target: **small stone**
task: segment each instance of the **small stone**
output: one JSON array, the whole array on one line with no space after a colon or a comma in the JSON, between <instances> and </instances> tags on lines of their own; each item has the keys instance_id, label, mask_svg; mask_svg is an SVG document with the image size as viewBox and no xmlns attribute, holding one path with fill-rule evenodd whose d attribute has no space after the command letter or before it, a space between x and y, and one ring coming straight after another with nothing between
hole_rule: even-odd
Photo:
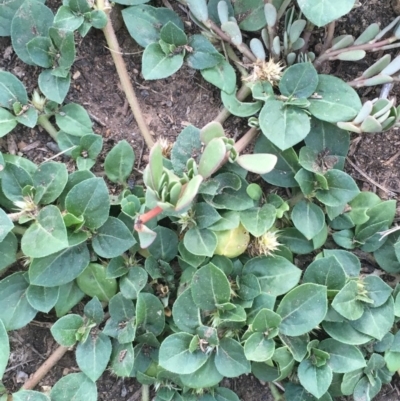
<instances>
[{"instance_id":1,"label":"small stone","mask_svg":"<svg viewBox=\"0 0 400 401\"><path fill-rule=\"evenodd\" d=\"M78 70L73 74L72 78L75 80L78 79L81 75L80 71Z\"/></svg>"},{"instance_id":2,"label":"small stone","mask_svg":"<svg viewBox=\"0 0 400 401\"><path fill-rule=\"evenodd\" d=\"M28 379L28 374L22 371L18 371L16 375L16 382L19 383L25 383Z\"/></svg>"}]
</instances>

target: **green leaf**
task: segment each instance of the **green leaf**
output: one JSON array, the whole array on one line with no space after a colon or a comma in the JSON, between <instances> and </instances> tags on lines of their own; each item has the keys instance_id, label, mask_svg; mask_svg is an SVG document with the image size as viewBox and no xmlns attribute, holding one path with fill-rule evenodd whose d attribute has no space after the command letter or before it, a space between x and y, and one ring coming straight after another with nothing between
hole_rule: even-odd
<instances>
[{"instance_id":1,"label":"green leaf","mask_svg":"<svg viewBox=\"0 0 400 401\"><path fill-rule=\"evenodd\" d=\"M148 276L145 270L141 267L131 267L127 275L123 276L120 281L120 289L122 293L126 298L131 299L137 299L139 292L143 289L147 282Z\"/></svg>"},{"instance_id":2,"label":"green leaf","mask_svg":"<svg viewBox=\"0 0 400 401\"><path fill-rule=\"evenodd\" d=\"M263 0L238 0L233 3L234 5L235 17L243 16L240 20L239 27L246 31L256 31L265 27L266 21L264 11L264 4Z\"/></svg>"},{"instance_id":3,"label":"green leaf","mask_svg":"<svg viewBox=\"0 0 400 401\"><path fill-rule=\"evenodd\" d=\"M319 27L326 25L331 22L338 19L343 16L347 14L352 8L356 0L339 0L333 4L330 0L321 0L317 2L310 0L298 0L298 4L302 12L311 22Z\"/></svg>"},{"instance_id":4,"label":"green leaf","mask_svg":"<svg viewBox=\"0 0 400 401\"><path fill-rule=\"evenodd\" d=\"M142 293L144 292L138 294L136 306L136 326L138 330L142 330L146 332L150 332L157 336L161 334L164 329L165 323L164 311L164 307L160 300L155 295L148 293Z\"/></svg>"},{"instance_id":5,"label":"green leaf","mask_svg":"<svg viewBox=\"0 0 400 401\"><path fill-rule=\"evenodd\" d=\"M318 74L312 63L298 63L300 64L295 64L286 69L279 83L279 89L282 95L287 97L306 98L310 97L316 90L318 83Z\"/></svg>"},{"instance_id":6,"label":"green leaf","mask_svg":"<svg viewBox=\"0 0 400 401\"><path fill-rule=\"evenodd\" d=\"M261 290L263 292L276 296L284 294L296 286L300 279L301 274L301 270L299 269L285 258L280 256L261 256L249 260L245 265L243 269L243 274L252 274L256 276L260 284Z\"/></svg>"},{"instance_id":7,"label":"green leaf","mask_svg":"<svg viewBox=\"0 0 400 401\"><path fill-rule=\"evenodd\" d=\"M107 366L111 355L112 347L110 338L102 333L89 335L85 342L78 344L76 351L76 360L79 367L85 375L89 377L94 382L101 377Z\"/></svg>"},{"instance_id":8,"label":"green leaf","mask_svg":"<svg viewBox=\"0 0 400 401\"><path fill-rule=\"evenodd\" d=\"M234 92L236 87L236 76L234 68L224 59L220 63L213 67L204 69L200 71L203 78L224 92L230 94Z\"/></svg>"},{"instance_id":9,"label":"green leaf","mask_svg":"<svg viewBox=\"0 0 400 401\"><path fill-rule=\"evenodd\" d=\"M9 232L13 229L14 225L13 223L3 209L0 209L0 244L6 238Z\"/></svg>"},{"instance_id":10,"label":"green leaf","mask_svg":"<svg viewBox=\"0 0 400 401\"><path fill-rule=\"evenodd\" d=\"M97 401L97 391L96 384L92 381L83 373L73 373L65 376L60 379L53 387L50 394L51 400L58 401L69 401L74 400Z\"/></svg>"},{"instance_id":11,"label":"green leaf","mask_svg":"<svg viewBox=\"0 0 400 401\"><path fill-rule=\"evenodd\" d=\"M74 314L70 314L61 318L54 323L51 328L51 332L53 336L57 343L63 346L68 347L72 346L77 342L76 335L78 330L83 326L84 322L81 316Z\"/></svg>"},{"instance_id":12,"label":"green leaf","mask_svg":"<svg viewBox=\"0 0 400 401\"><path fill-rule=\"evenodd\" d=\"M244 351L247 359L251 361L264 362L272 358L272 356L275 350L275 342L271 339L267 339L263 332L257 332L250 335L250 336L246 341L244 345Z\"/></svg>"},{"instance_id":13,"label":"green leaf","mask_svg":"<svg viewBox=\"0 0 400 401\"><path fill-rule=\"evenodd\" d=\"M327 364L320 367L314 366L310 360L306 359L301 362L298 368L298 374L299 380L301 384L304 388L318 399L320 399L327 391L332 381L332 377L333 377L331 368Z\"/></svg>"},{"instance_id":14,"label":"green leaf","mask_svg":"<svg viewBox=\"0 0 400 401\"><path fill-rule=\"evenodd\" d=\"M220 374L226 377L230 377L230 378L239 376L243 374L250 373L251 369L250 362L246 358L243 347L236 341L231 338L222 338L217 349L215 360L215 365Z\"/></svg>"},{"instance_id":15,"label":"green leaf","mask_svg":"<svg viewBox=\"0 0 400 401\"><path fill-rule=\"evenodd\" d=\"M200 309L211 311L216 309L217 305L229 302L230 298L230 287L228 279L222 271L213 264L210 263L197 270L192 279L191 289L193 300Z\"/></svg>"},{"instance_id":16,"label":"green leaf","mask_svg":"<svg viewBox=\"0 0 400 401\"><path fill-rule=\"evenodd\" d=\"M1 319L0 320L0 373L0 377L3 377L10 355L10 351L9 340L5 326Z\"/></svg>"},{"instance_id":17,"label":"green leaf","mask_svg":"<svg viewBox=\"0 0 400 401\"><path fill-rule=\"evenodd\" d=\"M26 295L28 301L33 308L39 311L44 313L48 313L55 305L57 301L59 294L59 287L50 287L52 288L47 287L37 286L31 284L28 289Z\"/></svg>"},{"instance_id":18,"label":"green leaf","mask_svg":"<svg viewBox=\"0 0 400 401\"><path fill-rule=\"evenodd\" d=\"M41 209L37 216L36 221L27 229L22 238L21 243L21 248L25 255L34 258L42 258L69 247L67 233L60 210L55 205L48 205Z\"/></svg>"},{"instance_id":19,"label":"green leaf","mask_svg":"<svg viewBox=\"0 0 400 401\"><path fill-rule=\"evenodd\" d=\"M90 16L91 17L87 18L87 22L91 24L94 28L99 29L104 29L107 24L108 18L104 10L93 10L90 12Z\"/></svg>"},{"instance_id":20,"label":"green leaf","mask_svg":"<svg viewBox=\"0 0 400 401\"><path fill-rule=\"evenodd\" d=\"M31 59L34 64L43 68L51 68L53 65L53 59L50 52L52 44L50 37L40 36L36 36L26 44L26 48Z\"/></svg>"},{"instance_id":21,"label":"green leaf","mask_svg":"<svg viewBox=\"0 0 400 401\"><path fill-rule=\"evenodd\" d=\"M374 308L366 307L362 316L357 320L349 322L355 329L362 333L377 339L381 341L384 336L391 328L393 324L394 320L394 302L391 296L386 303L379 307Z\"/></svg>"},{"instance_id":22,"label":"green leaf","mask_svg":"<svg viewBox=\"0 0 400 401\"><path fill-rule=\"evenodd\" d=\"M357 299L358 293L358 287L356 281L349 281L341 290L335 297L332 303L332 307L341 315L350 320L354 320L359 319L363 315L364 311L364 303Z\"/></svg>"},{"instance_id":23,"label":"green leaf","mask_svg":"<svg viewBox=\"0 0 400 401\"><path fill-rule=\"evenodd\" d=\"M32 0L28 0L23 2L21 6L17 11L14 16L11 23L11 37L14 51L23 62L30 65L34 65L33 61L29 55L26 44L35 37L40 36L47 37L49 29L52 26L54 17L50 9L39 1Z\"/></svg>"},{"instance_id":24,"label":"green leaf","mask_svg":"<svg viewBox=\"0 0 400 401\"><path fill-rule=\"evenodd\" d=\"M85 294L80 290L75 281L72 281L59 287L59 296L55 308L57 316L58 317L64 316L67 313L77 304L81 301Z\"/></svg>"},{"instance_id":25,"label":"green leaf","mask_svg":"<svg viewBox=\"0 0 400 401\"><path fill-rule=\"evenodd\" d=\"M342 343L354 345L360 345L365 344L373 340L373 338L356 330L352 327L348 321L338 322L332 322L324 321L322 324L323 329L334 339Z\"/></svg>"},{"instance_id":26,"label":"green leaf","mask_svg":"<svg viewBox=\"0 0 400 401\"><path fill-rule=\"evenodd\" d=\"M11 34L11 23L14 15L23 2L23 0L13 0L15 1L8 2L4 2L1 4L0 19L0 36L10 36Z\"/></svg>"},{"instance_id":27,"label":"green leaf","mask_svg":"<svg viewBox=\"0 0 400 401\"><path fill-rule=\"evenodd\" d=\"M321 120L333 123L352 120L358 113L362 106L359 97L355 90L339 78L329 75L319 75L319 82L316 91L322 98L309 98L310 104L309 110L314 117ZM345 0L348 1L354 2L354 0Z\"/></svg>"},{"instance_id":28,"label":"green leaf","mask_svg":"<svg viewBox=\"0 0 400 401\"><path fill-rule=\"evenodd\" d=\"M345 344L333 339L329 338L324 340L319 344L318 348L329 353L329 358L327 362L333 372L338 373L345 373L357 370L367 366L363 355L359 349L353 345Z\"/></svg>"},{"instance_id":29,"label":"green leaf","mask_svg":"<svg viewBox=\"0 0 400 401\"><path fill-rule=\"evenodd\" d=\"M0 108L0 137L4 136L13 130L17 124L18 123L16 117L6 109Z\"/></svg>"},{"instance_id":30,"label":"green leaf","mask_svg":"<svg viewBox=\"0 0 400 401\"><path fill-rule=\"evenodd\" d=\"M131 145L126 141L122 140L115 146L112 149L107 155L105 159L104 166L105 171L107 176L109 180L113 182L117 182L121 184L125 184L127 179L131 174L135 159L135 155Z\"/></svg>"},{"instance_id":31,"label":"green leaf","mask_svg":"<svg viewBox=\"0 0 400 401\"><path fill-rule=\"evenodd\" d=\"M19 391L13 394L12 397L13 401L50 401L50 398L45 394L37 391L29 390L19 390Z\"/></svg>"},{"instance_id":32,"label":"green leaf","mask_svg":"<svg viewBox=\"0 0 400 401\"><path fill-rule=\"evenodd\" d=\"M157 226L154 230L157 234L157 236L153 243L147 248L150 253L155 259L164 261L169 262L176 257L178 250L178 237L176 233L170 229L161 226Z\"/></svg>"},{"instance_id":33,"label":"green leaf","mask_svg":"<svg viewBox=\"0 0 400 401\"><path fill-rule=\"evenodd\" d=\"M34 285L46 287L56 287L70 282L80 275L90 262L90 256L89 251L86 245L83 243L72 247L69 247L61 251L55 253L43 258L35 258L33 259L29 268L29 275L30 283Z\"/></svg>"},{"instance_id":34,"label":"green leaf","mask_svg":"<svg viewBox=\"0 0 400 401\"><path fill-rule=\"evenodd\" d=\"M219 373L215 365L215 356L213 353L207 360L205 364L193 373L188 375L183 374L179 376L180 381L187 387L195 389L201 389L207 387L212 387L216 385L223 379L223 375ZM216 399L215 395L213 399ZM221 401L226 401L222 399Z\"/></svg>"},{"instance_id":35,"label":"green leaf","mask_svg":"<svg viewBox=\"0 0 400 401\"><path fill-rule=\"evenodd\" d=\"M84 310L84 314L86 317L94 322L99 325L103 320L104 318L104 313L103 308L100 302L97 297L94 297L85 305Z\"/></svg>"},{"instance_id":36,"label":"green leaf","mask_svg":"<svg viewBox=\"0 0 400 401\"><path fill-rule=\"evenodd\" d=\"M184 292L180 294L176 300L173 305L172 314L174 322L179 329L185 332L192 334L196 334L196 328L201 325L200 310L193 300L192 293L190 287L184 291Z\"/></svg>"},{"instance_id":37,"label":"green leaf","mask_svg":"<svg viewBox=\"0 0 400 401\"><path fill-rule=\"evenodd\" d=\"M185 333L176 333L168 336L161 344L159 352L159 363L161 367L171 372L178 374L189 374L193 373L206 363L208 356L199 349L192 352L189 351L190 342L192 341L193 337L192 335Z\"/></svg>"},{"instance_id":38,"label":"green leaf","mask_svg":"<svg viewBox=\"0 0 400 401\"><path fill-rule=\"evenodd\" d=\"M308 240L302 233L295 228L289 227L281 230L279 237L279 242L282 244L287 246L291 252L298 254L308 254L314 250L314 245L312 240Z\"/></svg>"},{"instance_id":39,"label":"green leaf","mask_svg":"<svg viewBox=\"0 0 400 401\"><path fill-rule=\"evenodd\" d=\"M196 220L197 226L200 229L207 228L211 226L222 218L215 208L204 202L197 202L193 207L194 216Z\"/></svg>"},{"instance_id":40,"label":"green leaf","mask_svg":"<svg viewBox=\"0 0 400 401\"><path fill-rule=\"evenodd\" d=\"M102 265L95 263L90 263L86 269L79 275L77 279L77 283L80 289L86 294L92 297L97 296L100 301L108 302L117 291L117 283L115 279L106 279L106 269Z\"/></svg>"},{"instance_id":41,"label":"green leaf","mask_svg":"<svg viewBox=\"0 0 400 401\"><path fill-rule=\"evenodd\" d=\"M136 242L130 231L122 221L113 217L108 217L107 221L102 226L98 228L95 235L93 236L92 241L93 250L101 257L106 258L111 258L119 256L133 246Z\"/></svg>"},{"instance_id":42,"label":"green leaf","mask_svg":"<svg viewBox=\"0 0 400 401\"><path fill-rule=\"evenodd\" d=\"M93 134L92 123L88 114L86 110L81 106L75 103L70 103L63 106L60 110L56 115L56 122L60 129L66 133L70 135L77 136L83 136L89 134Z\"/></svg>"},{"instance_id":43,"label":"green leaf","mask_svg":"<svg viewBox=\"0 0 400 401\"><path fill-rule=\"evenodd\" d=\"M387 238L387 240L379 249L374 252L374 256L379 266L385 271L389 273L400 273L400 264L399 260L396 255L396 248L399 246L397 245L395 249L395 245L398 240L399 232L391 234Z\"/></svg>"},{"instance_id":44,"label":"green leaf","mask_svg":"<svg viewBox=\"0 0 400 401\"><path fill-rule=\"evenodd\" d=\"M36 204L41 204L45 205L54 202L60 195L66 186L68 179L68 174L66 166L64 164L56 162L47 162L39 166L32 178L35 189L35 193L34 200Z\"/></svg>"},{"instance_id":45,"label":"green leaf","mask_svg":"<svg viewBox=\"0 0 400 401\"><path fill-rule=\"evenodd\" d=\"M26 298L26 292L29 286L22 273L14 273L0 281L0 320L2 320L7 331L16 330L28 324L35 316L37 311L31 307Z\"/></svg>"},{"instance_id":46,"label":"green leaf","mask_svg":"<svg viewBox=\"0 0 400 401\"><path fill-rule=\"evenodd\" d=\"M150 43L146 48L143 54L142 63L142 73L143 77L147 80L151 80L162 79L170 76L180 69L183 64L183 60L184 58L183 54L165 54L161 47L158 43Z\"/></svg>"},{"instance_id":47,"label":"green leaf","mask_svg":"<svg viewBox=\"0 0 400 401\"><path fill-rule=\"evenodd\" d=\"M276 217L276 211L275 207L269 204L265 204L260 208L253 208L240 212L240 220L243 225L253 236L258 237L266 233L273 225L275 221Z\"/></svg>"},{"instance_id":48,"label":"green leaf","mask_svg":"<svg viewBox=\"0 0 400 401\"><path fill-rule=\"evenodd\" d=\"M58 76L66 78L68 74L71 67L74 61L76 53L75 48L74 33L70 31L63 30L51 27L48 33L56 49L59 56L57 59L57 67L52 69L52 74ZM76 107L75 110L76 113Z\"/></svg>"},{"instance_id":49,"label":"green leaf","mask_svg":"<svg viewBox=\"0 0 400 401\"><path fill-rule=\"evenodd\" d=\"M297 187L298 184L294 177L300 167L296 152L292 148L282 151L263 135L260 135L257 140L254 151L257 153L266 153L275 154L278 159L274 169L269 173L262 175L262 178L270 184L285 187Z\"/></svg>"},{"instance_id":50,"label":"green leaf","mask_svg":"<svg viewBox=\"0 0 400 401\"><path fill-rule=\"evenodd\" d=\"M344 287L346 280L346 274L337 258L333 256L317 259L312 262L307 268L304 274L303 279L303 283L311 282L316 284L325 285L328 290L340 290Z\"/></svg>"},{"instance_id":51,"label":"green leaf","mask_svg":"<svg viewBox=\"0 0 400 401\"><path fill-rule=\"evenodd\" d=\"M12 110L14 103L19 103L22 105L26 105L28 102L28 98L27 93L25 87L21 81L11 73L4 71L0 71L0 106L8 109Z\"/></svg>"},{"instance_id":52,"label":"green leaf","mask_svg":"<svg viewBox=\"0 0 400 401\"><path fill-rule=\"evenodd\" d=\"M293 336L298 336L306 333L312 330L322 322L327 312L327 290L325 286L310 283L306 283L298 286L285 295L279 305L276 312L283 318L280 327L280 332L286 335Z\"/></svg>"},{"instance_id":53,"label":"green leaf","mask_svg":"<svg viewBox=\"0 0 400 401\"><path fill-rule=\"evenodd\" d=\"M204 69L211 68L219 64L224 58L215 48L206 37L202 35L197 34L191 36L188 45L193 49L191 53L185 58L187 62L190 67L201 70Z\"/></svg>"},{"instance_id":54,"label":"green leaf","mask_svg":"<svg viewBox=\"0 0 400 401\"><path fill-rule=\"evenodd\" d=\"M6 166L3 172L1 182L2 190L4 194L7 198L13 202L23 200L23 188L26 186L30 186L33 184L31 176L27 170L21 166L9 163L8 163L6 159Z\"/></svg>"},{"instance_id":55,"label":"green leaf","mask_svg":"<svg viewBox=\"0 0 400 401\"><path fill-rule=\"evenodd\" d=\"M378 307L383 305L387 301L390 296L392 292L392 288L387 284L378 276L369 275L364 278L363 282L365 286L365 290L367 290L367 296L375 302L370 307Z\"/></svg>"},{"instance_id":56,"label":"green leaf","mask_svg":"<svg viewBox=\"0 0 400 401\"><path fill-rule=\"evenodd\" d=\"M347 174L339 170L330 170L324 175L328 183L329 189L327 190L320 189L316 191L316 196L318 200L328 206L332 206L333 207L345 204L355 198L360 191L359 190L354 180Z\"/></svg>"},{"instance_id":57,"label":"green leaf","mask_svg":"<svg viewBox=\"0 0 400 401\"><path fill-rule=\"evenodd\" d=\"M79 15L75 13L67 6L63 6L59 7L55 16L54 21L54 26L59 29L69 30L72 31L77 30L81 26L84 21L84 15Z\"/></svg>"},{"instance_id":58,"label":"green leaf","mask_svg":"<svg viewBox=\"0 0 400 401\"><path fill-rule=\"evenodd\" d=\"M195 255L212 257L217 246L217 238L214 232L208 229L199 229L195 227L188 230L185 235L183 240L185 248L190 252Z\"/></svg>"},{"instance_id":59,"label":"green leaf","mask_svg":"<svg viewBox=\"0 0 400 401\"><path fill-rule=\"evenodd\" d=\"M131 36L140 46L145 47L150 44L157 42L160 38L160 29L166 24L171 21L179 28L183 30L184 26L182 21L174 11L164 8L157 8L147 5L138 5L126 8L121 12L126 26ZM122 4L131 4L133 0L119 0L118 2ZM134 4L138 4L135 0Z\"/></svg>"},{"instance_id":60,"label":"green leaf","mask_svg":"<svg viewBox=\"0 0 400 401\"><path fill-rule=\"evenodd\" d=\"M354 389L353 396L355 401L371 400L378 394L381 389L382 384L380 379L378 376L372 383L366 375L359 380Z\"/></svg>"},{"instance_id":61,"label":"green leaf","mask_svg":"<svg viewBox=\"0 0 400 401\"><path fill-rule=\"evenodd\" d=\"M246 170L252 173L259 174L265 174L269 173L273 169L277 162L277 156L272 154L246 154L244 155L240 155L236 160L237 164Z\"/></svg>"},{"instance_id":62,"label":"green leaf","mask_svg":"<svg viewBox=\"0 0 400 401\"><path fill-rule=\"evenodd\" d=\"M262 103L261 101L251 102L242 102L237 99L236 92L233 92L229 94L221 90L221 97L224 107L232 114L239 117L249 117L255 114L261 109Z\"/></svg>"},{"instance_id":63,"label":"green leaf","mask_svg":"<svg viewBox=\"0 0 400 401\"><path fill-rule=\"evenodd\" d=\"M296 107L291 106L287 106L281 101L272 99L268 99L260 112L259 122L262 133L278 148L282 150L286 150L303 140L308 134L310 130L310 119L304 111Z\"/></svg>"},{"instance_id":64,"label":"green leaf","mask_svg":"<svg viewBox=\"0 0 400 401\"><path fill-rule=\"evenodd\" d=\"M83 216L85 220L85 226L91 229L95 229L101 227L108 219L110 204L108 190L104 180L100 178L91 178L83 181L74 186L69 192L66 198L65 203L66 209L72 214L76 216Z\"/></svg>"},{"instance_id":65,"label":"green leaf","mask_svg":"<svg viewBox=\"0 0 400 401\"><path fill-rule=\"evenodd\" d=\"M360 273L361 269L361 264L359 259L355 255L350 252L342 250L336 249L331 250L325 249L324 252L324 256L327 257L331 256L335 256L338 261L348 277L358 277Z\"/></svg>"},{"instance_id":66,"label":"green leaf","mask_svg":"<svg viewBox=\"0 0 400 401\"><path fill-rule=\"evenodd\" d=\"M39 87L41 91L46 98L59 104L63 102L69 90L71 78L70 73L65 77L60 77L56 76L51 73L52 70L45 70L40 73L38 80Z\"/></svg>"},{"instance_id":67,"label":"green leaf","mask_svg":"<svg viewBox=\"0 0 400 401\"><path fill-rule=\"evenodd\" d=\"M187 43L187 37L184 31L171 21L168 22L162 27L160 33L160 39L166 43L169 44L177 46L177 47L186 45Z\"/></svg>"},{"instance_id":68,"label":"green leaf","mask_svg":"<svg viewBox=\"0 0 400 401\"><path fill-rule=\"evenodd\" d=\"M322 229L324 225L325 221L325 217L324 213L320 207L312 203L305 200L303 200L295 204L291 216L294 226L309 240L315 237Z\"/></svg>"}]
</instances>

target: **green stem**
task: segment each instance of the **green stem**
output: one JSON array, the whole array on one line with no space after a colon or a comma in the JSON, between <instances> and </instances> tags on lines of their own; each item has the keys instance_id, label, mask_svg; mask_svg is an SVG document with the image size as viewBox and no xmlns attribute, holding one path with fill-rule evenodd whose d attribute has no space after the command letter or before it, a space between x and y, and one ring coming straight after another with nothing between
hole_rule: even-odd
<instances>
[{"instance_id":1,"label":"green stem","mask_svg":"<svg viewBox=\"0 0 400 401\"><path fill-rule=\"evenodd\" d=\"M58 132L54 126L49 120L49 118L47 115L43 114L41 115L40 115L37 122L42 128L46 130L49 135L57 142Z\"/></svg>"},{"instance_id":2,"label":"green stem","mask_svg":"<svg viewBox=\"0 0 400 401\"><path fill-rule=\"evenodd\" d=\"M276 386L271 382L268 383L268 384L272 395L275 401L284 401L284 397L283 396L278 390Z\"/></svg>"},{"instance_id":3,"label":"green stem","mask_svg":"<svg viewBox=\"0 0 400 401\"><path fill-rule=\"evenodd\" d=\"M141 401L150 401L150 396L149 385L144 385L143 383L142 388L142 394Z\"/></svg>"},{"instance_id":4,"label":"green stem","mask_svg":"<svg viewBox=\"0 0 400 401\"><path fill-rule=\"evenodd\" d=\"M103 30L109 50L110 50L122 87L124 91L129 104L140 131L148 147L152 148L154 144L153 139L143 115L137 98L134 90L124 61L122 55L116 35L109 15L110 11L110 6L103 0L97 0L97 9L104 11L107 15L108 21L106 26Z\"/></svg>"},{"instance_id":5,"label":"green stem","mask_svg":"<svg viewBox=\"0 0 400 401\"><path fill-rule=\"evenodd\" d=\"M284 0L282 4L277 13L277 25L278 23L278 22L285 12L288 6L290 5L291 1L292 0Z\"/></svg>"},{"instance_id":6,"label":"green stem","mask_svg":"<svg viewBox=\"0 0 400 401\"><path fill-rule=\"evenodd\" d=\"M7 216L10 220L14 222L19 220L21 216L22 217L26 212L25 211L21 211L19 212L11 213L7 214Z\"/></svg>"}]
</instances>

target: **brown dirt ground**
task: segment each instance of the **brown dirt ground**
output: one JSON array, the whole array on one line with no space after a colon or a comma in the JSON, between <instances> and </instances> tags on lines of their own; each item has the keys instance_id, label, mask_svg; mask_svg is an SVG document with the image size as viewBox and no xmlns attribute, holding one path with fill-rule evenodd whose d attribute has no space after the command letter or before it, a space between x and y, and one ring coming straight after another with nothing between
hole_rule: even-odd
<instances>
[{"instance_id":1,"label":"brown dirt ground","mask_svg":"<svg viewBox=\"0 0 400 401\"><path fill-rule=\"evenodd\" d=\"M146 119L155 137L165 136L172 142L182 129L190 123L200 128L217 115L221 104L218 91L202 79L199 73L185 67L172 77L157 81L145 81L140 74L142 49L130 37L117 14L114 18L114 23L127 66ZM125 139L131 143L136 153L136 167L140 168L146 163L148 151L144 145L136 124L124 98L110 54L101 31L93 30L83 39L77 37L77 58L72 70L74 78L66 101L81 103L88 111L93 119L95 132L104 137L104 155L118 140ZM399 200L400 188L400 140L396 129L386 133L354 136L349 158L357 167L347 164L347 171L355 178L362 189L374 191L383 198L393 198ZM9 390L16 391L26 379L50 354L57 347L48 329L55 319L53 315L39 314L33 322L23 329L10 333L12 352L4 383ZM36 128L30 130L22 127L0 140L0 151L22 155L37 162L41 162L57 153L55 146L47 134ZM379 22L383 28L396 16L388 0L361 0L361 6L339 21L336 28L336 35L347 33L357 36L372 22ZM98 382L99 400L115 401L120 400L134 401L140 398L140 386L132 379L120 379L106 372ZM15 74L23 81L30 94L35 88L40 69L23 64L11 50L9 38L0 38L0 68ZM251 376L245 376L234 380L225 380L223 385L233 388L243 401L273 401L268 387ZM358 63L335 62L328 66L329 72L349 81L360 75L380 54L373 54ZM78 370L73 354L69 351L38 386L39 390L49 389L62 375ZM394 401L399 399L400 378L396 377L391 386L386 386L376 399L380 401ZM244 131L243 121L232 116L226 124L227 131L233 136ZM380 88L362 88L359 93L363 100L378 97ZM311 48L322 40L324 32L316 30ZM396 84L390 95L400 97L400 85ZM53 0L49 7L57 8L59 4ZM180 12L184 20L191 24L187 16ZM102 157L96 168L101 171Z\"/></svg>"}]
</instances>

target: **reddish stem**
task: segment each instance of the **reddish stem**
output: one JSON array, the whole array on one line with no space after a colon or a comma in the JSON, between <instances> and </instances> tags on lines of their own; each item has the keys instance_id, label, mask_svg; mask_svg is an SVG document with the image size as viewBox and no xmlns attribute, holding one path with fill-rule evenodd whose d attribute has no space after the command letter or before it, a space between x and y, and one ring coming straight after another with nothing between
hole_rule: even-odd
<instances>
[{"instance_id":1,"label":"reddish stem","mask_svg":"<svg viewBox=\"0 0 400 401\"><path fill-rule=\"evenodd\" d=\"M140 228L141 225L146 223L157 216L163 212L163 210L161 207L157 206L140 216L137 221L135 225L135 228Z\"/></svg>"}]
</instances>

